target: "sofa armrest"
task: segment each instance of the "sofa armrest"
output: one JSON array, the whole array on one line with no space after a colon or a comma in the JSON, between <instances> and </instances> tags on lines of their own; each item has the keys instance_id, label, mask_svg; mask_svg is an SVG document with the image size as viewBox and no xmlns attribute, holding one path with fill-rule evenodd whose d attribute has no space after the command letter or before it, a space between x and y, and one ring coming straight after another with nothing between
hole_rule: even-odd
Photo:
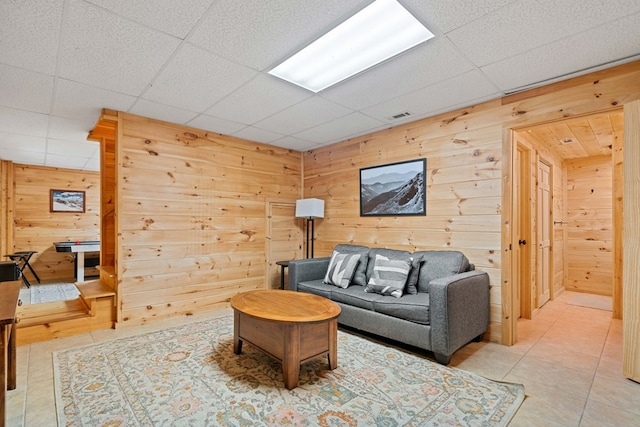
<instances>
[{"instance_id":1,"label":"sofa armrest","mask_svg":"<svg viewBox=\"0 0 640 427\"><path fill-rule=\"evenodd\" d=\"M437 354L448 356L475 338L481 335L488 329L489 321L489 275L485 272L476 270L462 273L447 277L432 280L429 285L431 321L431 339L432 351Z\"/></svg>"},{"instance_id":2,"label":"sofa armrest","mask_svg":"<svg viewBox=\"0 0 640 427\"><path fill-rule=\"evenodd\" d=\"M288 272L288 290L297 291L297 284L301 282L315 280L323 279L329 267L330 257L325 257L321 258L313 258L289 261Z\"/></svg>"}]
</instances>

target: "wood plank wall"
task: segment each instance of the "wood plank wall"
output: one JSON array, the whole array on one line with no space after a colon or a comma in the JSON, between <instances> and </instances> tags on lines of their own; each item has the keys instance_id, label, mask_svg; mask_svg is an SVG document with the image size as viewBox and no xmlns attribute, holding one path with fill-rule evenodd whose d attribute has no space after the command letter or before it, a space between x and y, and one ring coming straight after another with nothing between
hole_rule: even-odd
<instances>
[{"instance_id":1,"label":"wood plank wall","mask_svg":"<svg viewBox=\"0 0 640 427\"><path fill-rule=\"evenodd\" d=\"M100 174L95 172L27 165L14 164L15 181L14 228L14 240L13 251L31 250L39 252L29 261L41 280L74 279L74 257L69 253L57 253L52 242L62 241L93 240L100 240ZM50 212L50 189L86 191L86 213ZM29 280L33 279L32 273L26 273Z\"/></svg>"},{"instance_id":2,"label":"wood plank wall","mask_svg":"<svg viewBox=\"0 0 640 427\"><path fill-rule=\"evenodd\" d=\"M567 216L567 231L568 235L567 246L568 280L566 284L566 290L611 296L613 279L613 166L611 156L599 156L583 159L566 160Z\"/></svg>"},{"instance_id":3,"label":"wood plank wall","mask_svg":"<svg viewBox=\"0 0 640 427\"><path fill-rule=\"evenodd\" d=\"M118 250L117 272L122 323L142 323L151 319L191 313L227 304L230 297L239 292L266 287L266 200L283 200L294 201L301 197L301 153L290 150L211 133L187 127L119 113L116 181L118 188L117 215ZM296 249L300 242L292 242Z\"/></svg>"},{"instance_id":4,"label":"wood plank wall","mask_svg":"<svg viewBox=\"0 0 640 427\"><path fill-rule=\"evenodd\" d=\"M510 225L508 206L503 218L503 201L510 202L508 194L502 199L502 188L510 183L510 159L503 159L503 151L508 156L512 149L502 145L504 130L608 110L640 98L640 61L466 108L460 109L307 152L304 156L304 196L325 199L325 218L316 223L316 256L329 255L335 245L342 242L407 249L455 249L463 251L477 267L487 271L491 278L491 323L489 333L490 341L513 343L515 319L511 318L512 291L510 237L501 235L503 227ZM359 217L358 173L360 168L422 157L427 157L428 178L427 217Z\"/></svg>"}]
</instances>

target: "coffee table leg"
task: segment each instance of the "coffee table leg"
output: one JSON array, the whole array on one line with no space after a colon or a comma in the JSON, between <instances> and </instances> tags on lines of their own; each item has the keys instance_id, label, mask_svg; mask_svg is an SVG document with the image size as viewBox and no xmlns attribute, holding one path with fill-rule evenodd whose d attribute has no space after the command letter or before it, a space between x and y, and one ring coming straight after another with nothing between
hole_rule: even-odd
<instances>
[{"instance_id":1,"label":"coffee table leg","mask_svg":"<svg viewBox=\"0 0 640 427\"><path fill-rule=\"evenodd\" d=\"M234 354L240 354L242 350L242 340L240 340L240 313L236 311L234 311L234 331L233 348Z\"/></svg>"},{"instance_id":2,"label":"coffee table leg","mask_svg":"<svg viewBox=\"0 0 640 427\"><path fill-rule=\"evenodd\" d=\"M283 376L285 387L290 390L298 386L300 366L300 324L289 324L285 326L284 349L283 359L282 363L283 367Z\"/></svg>"},{"instance_id":3,"label":"coffee table leg","mask_svg":"<svg viewBox=\"0 0 640 427\"><path fill-rule=\"evenodd\" d=\"M337 333L338 325L337 318L333 320L329 321L329 351L327 356L328 358L329 369L332 370L337 368Z\"/></svg>"}]
</instances>

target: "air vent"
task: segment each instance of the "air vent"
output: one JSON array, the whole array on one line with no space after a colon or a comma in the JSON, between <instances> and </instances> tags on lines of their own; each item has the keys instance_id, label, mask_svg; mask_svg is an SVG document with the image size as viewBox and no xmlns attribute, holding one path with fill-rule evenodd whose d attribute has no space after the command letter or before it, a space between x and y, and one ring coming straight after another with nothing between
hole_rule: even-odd
<instances>
[{"instance_id":1,"label":"air vent","mask_svg":"<svg viewBox=\"0 0 640 427\"><path fill-rule=\"evenodd\" d=\"M409 112L402 112L391 116L390 118L391 120L395 120L406 117L411 115L411 113Z\"/></svg>"},{"instance_id":2,"label":"air vent","mask_svg":"<svg viewBox=\"0 0 640 427\"><path fill-rule=\"evenodd\" d=\"M569 137L560 139L561 144L566 144L573 143L574 141L574 139Z\"/></svg>"}]
</instances>

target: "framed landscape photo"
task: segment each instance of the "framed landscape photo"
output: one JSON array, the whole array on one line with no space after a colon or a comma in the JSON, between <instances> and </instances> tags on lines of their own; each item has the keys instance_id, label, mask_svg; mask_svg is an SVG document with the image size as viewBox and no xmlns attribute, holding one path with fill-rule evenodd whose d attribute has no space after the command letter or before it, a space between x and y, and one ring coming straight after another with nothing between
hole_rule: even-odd
<instances>
[{"instance_id":1,"label":"framed landscape photo","mask_svg":"<svg viewBox=\"0 0 640 427\"><path fill-rule=\"evenodd\" d=\"M60 190L50 189L50 212L63 212L84 213L86 208L85 191L80 191Z\"/></svg>"},{"instance_id":2,"label":"framed landscape photo","mask_svg":"<svg viewBox=\"0 0 640 427\"><path fill-rule=\"evenodd\" d=\"M426 215L426 186L425 182L426 168L426 158L360 169L360 216L397 216L410 215L415 216Z\"/></svg>"}]
</instances>

